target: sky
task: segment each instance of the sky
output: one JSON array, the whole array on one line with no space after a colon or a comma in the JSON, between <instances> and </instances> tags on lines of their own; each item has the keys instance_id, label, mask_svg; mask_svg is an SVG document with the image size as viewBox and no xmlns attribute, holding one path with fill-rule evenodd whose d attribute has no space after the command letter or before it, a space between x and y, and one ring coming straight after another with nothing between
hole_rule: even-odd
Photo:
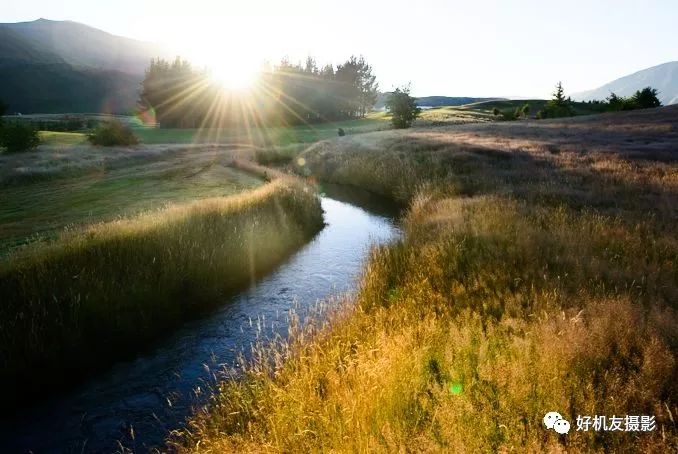
<instances>
[{"instance_id":1,"label":"sky","mask_svg":"<svg viewBox=\"0 0 678 454\"><path fill-rule=\"evenodd\" d=\"M117 0L113 2L94 2L90 0L0 0L0 22L30 21L40 18L77 21L122 36L162 43L199 64L210 64L218 68L248 73L259 67L263 61L277 61L286 55L292 61L302 61L310 54L320 63L339 63L351 55L363 55L372 66L383 92L410 82L415 95L538 97L549 97L557 81L562 81L567 93L591 89L632 72L669 61L678 60L678 0L615 0L581 1L517 0L511 1L489 0L464 1L448 0L344 0L337 2L302 0L248 0L244 1L212 0L171 1L165 0Z\"/></svg>"}]
</instances>

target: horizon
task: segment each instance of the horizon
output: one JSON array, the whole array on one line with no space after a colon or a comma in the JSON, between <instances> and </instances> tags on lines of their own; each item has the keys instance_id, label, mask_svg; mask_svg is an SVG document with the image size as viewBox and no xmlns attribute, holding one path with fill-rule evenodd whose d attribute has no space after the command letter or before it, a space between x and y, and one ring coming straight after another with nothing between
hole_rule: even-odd
<instances>
[{"instance_id":1,"label":"horizon","mask_svg":"<svg viewBox=\"0 0 678 454\"><path fill-rule=\"evenodd\" d=\"M198 66L207 66L240 84L266 62L274 63L285 57L294 63L312 55L320 65L330 63L335 65L351 55L364 55L373 67L382 93L411 82L415 96L549 98L557 81L562 81L567 94L591 90L619 78L647 68L678 60L671 45L670 24L678 20L678 7L666 1L654 1L652 7L642 7L631 1L589 5L578 1L559 9L530 0L521 2L524 8L508 7L497 1L488 1L481 5L449 5L434 1L410 11L392 3L385 10L371 4L360 9L362 15L353 14L352 1L340 11L327 12L327 8L304 0L298 0L288 7L263 0L244 5L222 5L206 0L199 0L189 10L176 3L163 4L163 15L157 13L157 1L138 5L125 0L114 5L87 9L81 0L72 0L56 5L43 1L28 5L12 5L0 18L1 22L30 22L41 19L77 22L118 36L158 44ZM389 23L397 33L413 23L423 30L424 37L395 45L383 35L390 32ZM353 22L358 18L365 24L366 33L346 33L336 38L335 30ZM631 33L627 24L646 11L651 11L656 20L635 24ZM561 28L566 39L552 39L549 34ZM450 48L446 43L456 38L463 46ZM128 20L131 8L138 10L134 20ZM222 42L236 42L240 45L227 48ZM459 58L443 58L450 51ZM599 17L609 18L605 23L596 22ZM216 64L214 55L224 55ZM555 14L560 14L556 20L547 21ZM385 27L375 27L381 19ZM466 70L459 70L459 61Z\"/></svg>"}]
</instances>

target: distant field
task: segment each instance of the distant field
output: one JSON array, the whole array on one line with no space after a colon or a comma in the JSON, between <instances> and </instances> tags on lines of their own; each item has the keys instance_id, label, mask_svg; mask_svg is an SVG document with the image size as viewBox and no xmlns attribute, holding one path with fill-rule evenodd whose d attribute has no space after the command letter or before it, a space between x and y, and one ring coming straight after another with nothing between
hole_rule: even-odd
<instances>
[{"instance_id":1,"label":"distant field","mask_svg":"<svg viewBox=\"0 0 678 454\"><path fill-rule=\"evenodd\" d=\"M518 108L522 108L525 104L529 105L529 116L534 117L538 111L543 110L548 100L536 99L529 99L527 100L501 100L480 102L458 106L450 106L433 108L422 111L420 118L417 122L417 126L436 126L454 124L463 124L493 121L498 119L493 113L495 108L503 112L513 112ZM576 115L586 115L600 113L600 109L593 105L579 102L572 102L573 108Z\"/></svg>"},{"instance_id":2,"label":"distant field","mask_svg":"<svg viewBox=\"0 0 678 454\"><path fill-rule=\"evenodd\" d=\"M0 198L4 201L0 206L0 256L9 249L37 237L52 237L67 226L91 223L159 208L168 203L186 202L197 199L228 195L259 186L260 180L242 172L225 166L227 157L216 152L185 150L162 156L151 155L109 166L85 167L80 171L71 172L64 176L58 174L35 181L30 179L0 186ZM77 143L78 134L49 133L48 140ZM32 157L32 153L26 155L26 160Z\"/></svg>"},{"instance_id":3,"label":"distant field","mask_svg":"<svg viewBox=\"0 0 678 454\"><path fill-rule=\"evenodd\" d=\"M243 143L261 146L284 146L297 143L309 143L338 136L338 129L342 127L347 135L373 131L389 128L388 118L384 112L375 112L362 119L287 127L261 127L224 129L171 129L140 127L129 116L119 119L131 125L135 133L144 144L195 144L218 143ZM86 141L86 133L72 132L58 132L42 131L40 135L45 145L52 146L62 146L77 145Z\"/></svg>"},{"instance_id":4,"label":"distant field","mask_svg":"<svg viewBox=\"0 0 678 454\"><path fill-rule=\"evenodd\" d=\"M338 128L343 128L347 134L352 134L388 128L384 113L374 113L363 119L288 127L276 127L229 130L197 129L175 129L143 128L135 129L135 132L143 143L149 144L172 143L252 143L262 145L266 144L283 146L296 143L309 143L337 136Z\"/></svg>"}]
</instances>

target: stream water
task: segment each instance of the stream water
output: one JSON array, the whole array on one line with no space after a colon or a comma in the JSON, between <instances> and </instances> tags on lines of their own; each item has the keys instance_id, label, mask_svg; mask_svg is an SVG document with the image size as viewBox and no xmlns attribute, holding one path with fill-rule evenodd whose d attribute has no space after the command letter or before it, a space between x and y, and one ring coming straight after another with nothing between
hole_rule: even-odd
<instances>
[{"instance_id":1,"label":"stream water","mask_svg":"<svg viewBox=\"0 0 678 454\"><path fill-rule=\"evenodd\" d=\"M0 449L4 452L114 452L126 449L143 453L163 443L170 430L181 427L195 405L205 402L215 371L232 364L239 352L247 352L258 337L287 333L290 308L302 314L320 300L351 291L371 245L386 242L398 236L400 231L394 222L398 209L386 200L357 189L327 185L322 200L326 227L279 267L247 290L226 300L220 309L201 319L189 322L152 348L132 360L119 363L75 389L14 415L0 425Z\"/></svg>"}]
</instances>

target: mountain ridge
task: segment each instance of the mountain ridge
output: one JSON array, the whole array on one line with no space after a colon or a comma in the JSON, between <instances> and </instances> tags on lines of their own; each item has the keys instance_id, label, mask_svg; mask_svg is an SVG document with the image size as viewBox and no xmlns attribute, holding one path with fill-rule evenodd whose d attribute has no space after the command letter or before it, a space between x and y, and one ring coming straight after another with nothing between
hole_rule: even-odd
<instances>
[{"instance_id":1,"label":"mountain ridge","mask_svg":"<svg viewBox=\"0 0 678 454\"><path fill-rule=\"evenodd\" d=\"M31 113L101 112L112 113L129 113L135 109L140 84L150 60L157 57L169 58L171 54L162 46L115 35L78 22L40 19L34 21L0 24L0 100L7 104L10 112Z\"/></svg>"}]
</instances>

